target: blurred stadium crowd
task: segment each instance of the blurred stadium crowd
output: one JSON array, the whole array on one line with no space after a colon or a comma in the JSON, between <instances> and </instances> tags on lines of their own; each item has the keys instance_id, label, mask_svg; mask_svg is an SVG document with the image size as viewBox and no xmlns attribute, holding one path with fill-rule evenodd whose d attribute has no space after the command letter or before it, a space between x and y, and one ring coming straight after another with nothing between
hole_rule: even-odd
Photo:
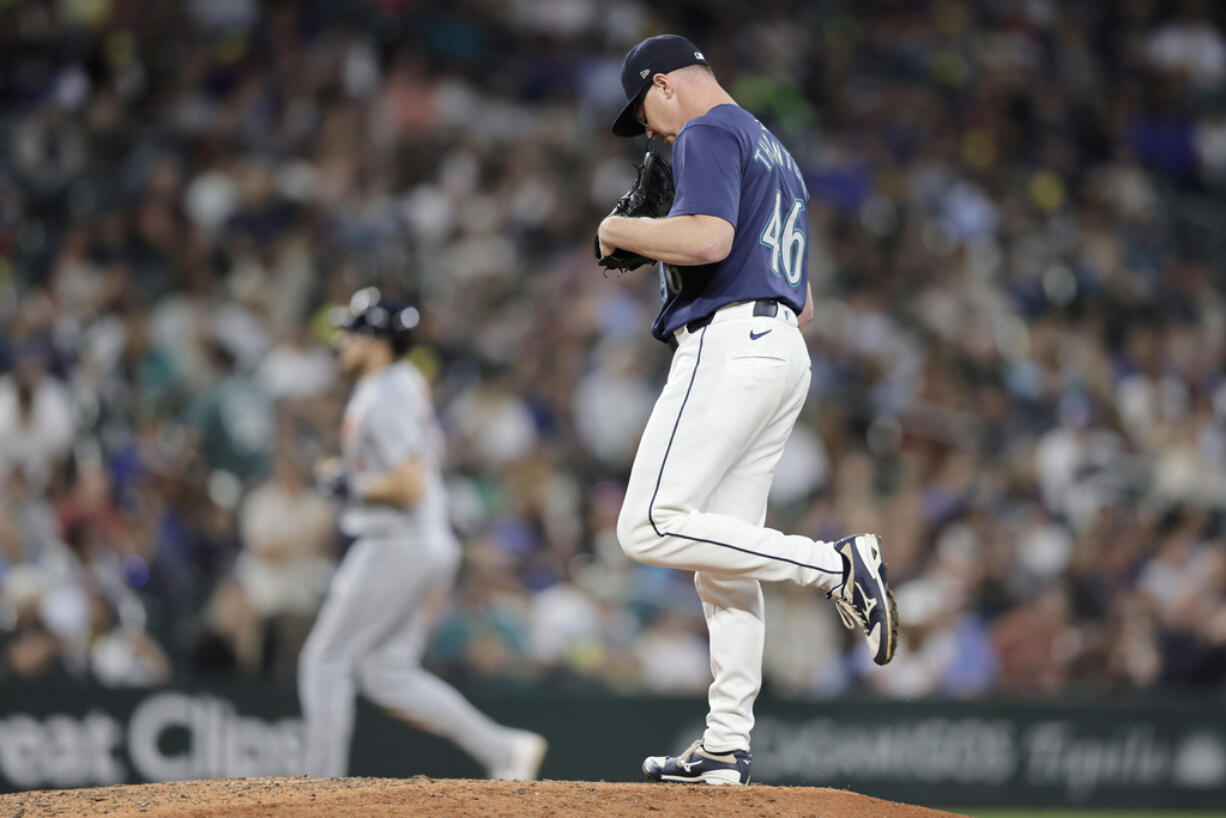
<instances>
[{"instance_id":1,"label":"blurred stadium crowd","mask_svg":"<svg viewBox=\"0 0 1226 818\"><path fill-rule=\"evenodd\" d=\"M905 641L892 666L876 670L817 593L770 587L766 686L792 696L870 689L895 696L1226 686L1226 198L1226 42L1221 8L1205 2L1042 0L646 4L637 0L323 0L259 3L254 0L0 0L0 679L71 677L127 686L206 678L288 679L339 550L332 506L309 485L313 459L332 452L347 387L335 373L324 314L367 283L417 299L425 316L414 358L432 380L449 441L453 514L466 546L465 569L430 650L433 666L472 689L575 684L630 692L697 693L708 685L704 625L687 575L630 564L614 541L621 488L669 355L647 332L659 300L653 271L605 280L590 258L593 227L632 178L640 147L606 135L622 97L617 75L624 50L646 34L677 30L701 44L734 97L768 123L791 149L810 181L816 318L807 330L814 361L813 393L776 475L770 523L827 539L868 529L885 536Z\"/></svg>"}]
</instances>

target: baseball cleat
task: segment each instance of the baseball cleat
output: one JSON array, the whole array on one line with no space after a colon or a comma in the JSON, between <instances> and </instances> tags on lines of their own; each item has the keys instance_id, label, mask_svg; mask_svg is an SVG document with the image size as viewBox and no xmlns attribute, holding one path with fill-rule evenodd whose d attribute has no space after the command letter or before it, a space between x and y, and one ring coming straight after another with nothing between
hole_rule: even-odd
<instances>
[{"instance_id":1,"label":"baseball cleat","mask_svg":"<svg viewBox=\"0 0 1226 818\"><path fill-rule=\"evenodd\" d=\"M510 740L510 751L508 759L504 765L491 769L489 777L496 780L536 780L548 746L546 739L538 734L523 730L515 730Z\"/></svg>"},{"instance_id":2,"label":"baseball cleat","mask_svg":"<svg viewBox=\"0 0 1226 818\"><path fill-rule=\"evenodd\" d=\"M834 542L834 549L844 557L846 563L842 583L826 595L835 603L844 624L850 629L862 627L874 660L879 665L887 664L892 658L897 644L898 616L895 599L888 585L880 540L875 534L858 534Z\"/></svg>"},{"instance_id":3,"label":"baseball cleat","mask_svg":"<svg viewBox=\"0 0 1226 818\"><path fill-rule=\"evenodd\" d=\"M714 785L744 785L749 783L751 772L751 753L745 750L734 750L727 753L711 753L705 750L700 740L695 742L678 757L649 757L644 760L642 769L647 778L659 782L688 783L692 784L703 783Z\"/></svg>"}]
</instances>

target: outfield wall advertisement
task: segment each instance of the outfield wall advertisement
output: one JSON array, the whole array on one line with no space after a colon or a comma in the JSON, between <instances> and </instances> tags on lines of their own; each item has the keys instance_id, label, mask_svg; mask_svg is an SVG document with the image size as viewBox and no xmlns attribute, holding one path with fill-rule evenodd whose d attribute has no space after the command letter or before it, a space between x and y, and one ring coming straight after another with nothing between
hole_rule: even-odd
<instances>
[{"instance_id":1,"label":"outfield wall advertisement","mask_svg":"<svg viewBox=\"0 0 1226 818\"><path fill-rule=\"evenodd\" d=\"M240 695L162 690L125 694L79 689L72 700L51 700L42 689L0 688L4 703L0 711L0 789L5 791L111 785L124 783L241 777L294 775L301 774L302 728L298 713L270 710L263 702ZM247 712L239 713L239 701Z\"/></svg>"},{"instance_id":2,"label":"outfield wall advertisement","mask_svg":"<svg viewBox=\"0 0 1226 818\"><path fill-rule=\"evenodd\" d=\"M755 782L771 784L833 786L915 803L952 805L1214 807L1226 804L1226 705L1134 704L844 700L802 702L765 699L759 703L753 750ZM293 689L265 686L118 691L99 688L0 685L0 792L157 781L302 774L302 726ZM553 779L637 780L642 756L681 750L701 733L704 701L557 695L475 697L476 704L504 723L540 730L552 741L543 774ZM362 705L352 748L351 774L379 776L479 776L481 771L455 748Z\"/></svg>"}]
</instances>

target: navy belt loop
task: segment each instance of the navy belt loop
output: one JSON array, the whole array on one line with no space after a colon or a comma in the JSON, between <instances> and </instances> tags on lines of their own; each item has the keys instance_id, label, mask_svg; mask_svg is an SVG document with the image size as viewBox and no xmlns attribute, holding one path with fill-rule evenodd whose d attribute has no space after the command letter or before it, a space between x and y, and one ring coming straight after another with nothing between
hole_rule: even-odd
<instances>
[{"instance_id":1,"label":"navy belt loop","mask_svg":"<svg viewBox=\"0 0 1226 818\"><path fill-rule=\"evenodd\" d=\"M779 309L779 302L774 300L758 300L755 305L753 312L755 317L773 317L777 316Z\"/></svg>"}]
</instances>

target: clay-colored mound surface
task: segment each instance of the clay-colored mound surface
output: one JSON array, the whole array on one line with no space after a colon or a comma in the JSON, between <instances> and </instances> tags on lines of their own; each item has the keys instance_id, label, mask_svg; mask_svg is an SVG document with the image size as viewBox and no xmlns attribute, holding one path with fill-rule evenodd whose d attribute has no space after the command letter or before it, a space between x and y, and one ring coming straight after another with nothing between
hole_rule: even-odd
<instances>
[{"instance_id":1,"label":"clay-colored mound surface","mask_svg":"<svg viewBox=\"0 0 1226 818\"><path fill-rule=\"evenodd\" d=\"M285 778L252 778L18 793L0 796L0 818L97 815L112 818L148 818L152 816L300 816L327 818L421 815L520 818L524 816L685 816L818 816L822 818L938 818L951 813L880 800L842 790L795 787L748 786L738 788L564 781L498 782L457 779L433 779L419 776L409 779L348 778L341 779Z\"/></svg>"}]
</instances>

